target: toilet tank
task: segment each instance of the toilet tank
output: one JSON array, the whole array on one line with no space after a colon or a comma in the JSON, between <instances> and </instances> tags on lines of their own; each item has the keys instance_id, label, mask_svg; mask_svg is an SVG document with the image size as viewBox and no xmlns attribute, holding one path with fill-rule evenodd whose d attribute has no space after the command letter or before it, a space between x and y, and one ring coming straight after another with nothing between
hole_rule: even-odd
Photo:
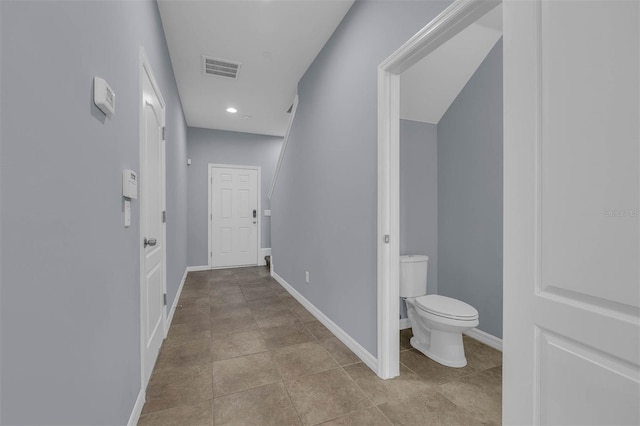
<instances>
[{"instance_id":1,"label":"toilet tank","mask_svg":"<svg viewBox=\"0 0 640 426\"><path fill-rule=\"evenodd\" d=\"M418 255L405 255L400 257L400 297L416 297L424 295L427 293L427 278L428 256Z\"/></svg>"}]
</instances>

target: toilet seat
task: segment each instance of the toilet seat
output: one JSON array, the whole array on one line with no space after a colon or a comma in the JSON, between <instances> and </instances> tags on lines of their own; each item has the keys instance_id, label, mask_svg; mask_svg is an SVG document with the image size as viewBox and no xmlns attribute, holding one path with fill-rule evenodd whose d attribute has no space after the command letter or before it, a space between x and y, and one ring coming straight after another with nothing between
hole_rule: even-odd
<instances>
[{"instance_id":1,"label":"toilet seat","mask_svg":"<svg viewBox=\"0 0 640 426\"><path fill-rule=\"evenodd\" d=\"M449 319L464 321L474 321L478 319L478 311L472 306L459 300L439 295L425 295L414 299L416 307L429 314Z\"/></svg>"}]
</instances>

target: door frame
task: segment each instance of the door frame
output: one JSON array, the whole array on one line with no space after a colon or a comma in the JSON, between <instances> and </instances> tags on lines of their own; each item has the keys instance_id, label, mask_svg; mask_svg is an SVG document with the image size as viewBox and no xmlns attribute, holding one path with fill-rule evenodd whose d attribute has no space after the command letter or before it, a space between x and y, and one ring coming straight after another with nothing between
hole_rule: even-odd
<instances>
[{"instance_id":1,"label":"door frame","mask_svg":"<svg viewBox=\"0 0 640 426\"><path fill-rule=\"evenodd\" d=\"M399 375L399 240L400 235L399 230L399 143L400 97L400 74L415 64L489 11L501 4L501 0L457 0L423 28L378 66L378 195L377 294L377 308L378 376L386 380Z\"/></svg>"},{"instance_id":2,"label":"door frame","mask_svg":"<svg viewBox=\"0 0 640 426\"><path fill-rule=\"evenodd\" d=\"M208 267L211 269L224 269L228 267L212 267L212 250L213 246L212 227L212 199L211 194L213 181L212 168L225 168L234 169L257 170L257 224L257 238L256 261L255 267L259 265L259 259L261 247L261 233L262 221L261 216L262 212L261 207L261 200L262 196L261 189L261 166L237 165L209 163L208 168L208 221L207 219L208 227Z\"/></svg>"},{"instance_id":3,"label":"door frame","mask_svg":"<svg viewBox=\"0 0 640 426\"><path fill-rule=\"evenodd\" d=\"M155 78L143 47L141 45L139 53L140 72L139 79L139 181L145 179L144 160L144 137L145 133L143 115L144 117L143 81L145 73L148 77L155 92L163 108L162 119L162 127L166 127L166 104ZM140 298L140 320L141 378L142 390L146 389L147 384L144 377L145 341L143 325L144 317L143 288L145 281L145 252L143 244L144 237L145 211L142 201L144 199L143 186L139 184L138 193L140 202L139 209L139 237L138 242L139 246ZM162 210L166 212L166 141L163 137L161 141L161 200ZM162 222L161 230L163 273L163 294L167 294L167 261L166 238L166 222ZM163 338L166 338L168 332L167 321L167 304L162 309L162 316Z\"/></svg>"}]
</instances>

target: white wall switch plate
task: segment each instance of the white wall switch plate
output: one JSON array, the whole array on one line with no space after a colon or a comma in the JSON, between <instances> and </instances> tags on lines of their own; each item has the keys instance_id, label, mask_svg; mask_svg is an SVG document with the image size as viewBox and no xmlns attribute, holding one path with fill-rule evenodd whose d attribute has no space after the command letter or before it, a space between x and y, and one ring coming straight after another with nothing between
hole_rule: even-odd
<instances>
[{"instance_id":1,"label":"white wall switch plate","mask_svg":"<svg viewBox=\"0 0 640 426\"><path fill-rule=\"evenodd\" d=\"M309 275L309 271L305 271L305 277L306 283L309 283L310 281Z\"/></svg>"},{"instance_id":2,"label":"white wall switch plate","mask_svg":"<svg viewBox=\"0 0 640 426\"><path fill-rule=\"evenodd\" d=\"M265 209L264 212L264 216L266 217L270 217L271 215L271 210L269 209Z\"/></svg>"}]
</instances>

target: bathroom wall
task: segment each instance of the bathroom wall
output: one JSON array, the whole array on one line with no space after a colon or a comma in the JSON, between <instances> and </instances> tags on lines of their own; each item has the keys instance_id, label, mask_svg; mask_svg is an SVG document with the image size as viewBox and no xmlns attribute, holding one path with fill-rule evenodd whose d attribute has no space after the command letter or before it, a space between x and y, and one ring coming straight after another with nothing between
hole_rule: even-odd
<instances>
[{"instance_id":1,"label":"bathroom wall","mask_svg":"<svg viewBox=\"0 0 640 426\"><path fill-rule=\"evenodd\" d=\"M275 271L371 354L377 355L377 97L377 66L449 5L449 1L383 1L357 0L299 83L299 103L277 185L272 197L272 252ZM310 271L310 284L305 284L305 271Z\"/></svg>"},{"instance_id":2,"label":"bathroom wall","mask_svg":"<svg viewBox=\"0 0 640 426\"><path fill-rule=\"evenodd\" d=\"M167 280L168 302L171 306L186 267L186 127L156 1L16 1L0 0L1 98L1 227L0 387L1 425L126 425L140 390L140 243L139 212L140 200L132 201L131 227L123 227L122 169L139 169L140 50L143 46L166 104L167 228ZM105 78L116 93L116 114L108 118L92 103L93 76Z\"/></svg>"},{"instance_id":3,"label":"bathroom wall","mask_svg":"<svg viewBox=\"0 0 640 426\"><path fill-rule=\"evenodd\" d=\"M264 209L270 209L270 202L268 194L283 141L282 137L188 127L187 136L187 156L193 161L188 168L188 238L187 261L190 266L202 266L208 264L207 252L208 248L208 163L239 165L261 166L261 247L266 248L271 247L271 218L264 215Z\"/></svg>"},{"instance_id":4,"label":"bathroom wall","mask_svg":"<svg viewBox=\"0 0 640 426\"><path fill-rule=\"evenodd\" d=\"M502 39L500 39L442 118L438 126L438 293L462 300L474 306L479 312L480 323L478 328L496 337L502 337L502 212L503 182L502 169L503 153L502 54Z\"/></svg>"},{"instance_id":5,"label":"bathroom wall","mask_svg":"<svg viewBox=\"0 0 640 426\"><path fill-rule=\"evenodd\" d=\"M400 120L400 255L416 254L429 256L427 285L429 293L437 293L438 287L438 209L437 205L438 149L437 125L407 120Z\"/></svg>"}]
</instances>

